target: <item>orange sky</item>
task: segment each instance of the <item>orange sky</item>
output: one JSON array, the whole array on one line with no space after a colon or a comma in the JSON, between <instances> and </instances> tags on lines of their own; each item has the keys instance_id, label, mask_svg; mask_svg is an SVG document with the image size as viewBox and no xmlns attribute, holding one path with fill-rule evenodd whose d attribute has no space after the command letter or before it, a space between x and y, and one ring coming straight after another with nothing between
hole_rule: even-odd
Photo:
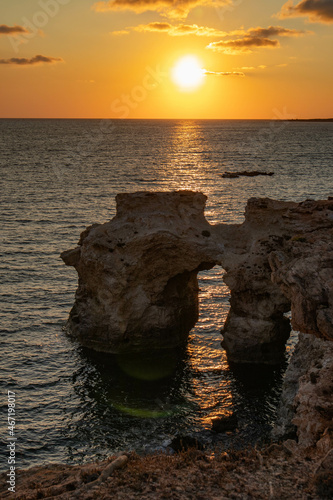
<instances>
[{"instance_id":1,"label":"orange sky","mask_svg":"<svg viewBox=\"0 0 333 500\"><path fill-rule=\"evenodd\" d=\"M331 53L333 45L333 0L270 0L115 0L109 1L73 0L2 0L0 7L0 68L1 74L0 117L85 118L210 118L225 119L256 118L333 118L333 66ZM202 76L197 84L186 87L173 78L173 69L181 58L190 55L198 62ZM191 73L185 78L191 81Z\"/></svg>"}]
</instances>

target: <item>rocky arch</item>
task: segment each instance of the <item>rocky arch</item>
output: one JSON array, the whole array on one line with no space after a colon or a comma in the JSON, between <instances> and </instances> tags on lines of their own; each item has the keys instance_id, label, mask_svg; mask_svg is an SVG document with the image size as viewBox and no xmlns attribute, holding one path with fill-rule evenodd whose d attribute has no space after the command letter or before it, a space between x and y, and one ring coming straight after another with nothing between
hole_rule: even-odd
<instances>
[{"instance_id":1,"label":"rocky arch","mask_svg":"<svg viewBox=\"0 0 333 500\"><path fill-rule=\"evenodd\" d=\"M189 191L171 192L143 192L117 195L117 214L110 222L91 226L81 234L78 246L60 254L65 263L75 267L79 276L79 284L68 324L70 333L85 345L96 350L114 352L129 349L141 351L175 347L185 344L189 331L198 319L198 296L197 273L203 269L209 269L218 264L228 271L224 279L231 291L231 307L223 332L223 343L230 361L241 363L259 363L274 364L281 361L291 326L282 314L291 308L294 328L329 340L333 338L332 324L333 240L333 201L309 201L298 203L253 198L249 200L245 212L245 223L238 225L210 225L204 216L206 198L203 194Z\"/></svg>"}]
</instances>

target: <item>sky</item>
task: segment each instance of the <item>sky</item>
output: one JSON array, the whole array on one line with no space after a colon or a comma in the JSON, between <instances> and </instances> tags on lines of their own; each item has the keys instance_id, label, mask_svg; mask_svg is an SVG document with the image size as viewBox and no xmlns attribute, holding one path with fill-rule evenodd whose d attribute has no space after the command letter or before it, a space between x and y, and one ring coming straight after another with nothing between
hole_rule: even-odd
<instances>
[{"instance_id":1,"label":"sky","mask_svg":"<svg viewBox=\"0 0 333 500\"><path fill-rule=\"evenodd\" d=\"M246 119L286 119L333 118L333 0L98 0L2 0L0 4L0 118L109 118Z\"/></svg>"}]
</instances>

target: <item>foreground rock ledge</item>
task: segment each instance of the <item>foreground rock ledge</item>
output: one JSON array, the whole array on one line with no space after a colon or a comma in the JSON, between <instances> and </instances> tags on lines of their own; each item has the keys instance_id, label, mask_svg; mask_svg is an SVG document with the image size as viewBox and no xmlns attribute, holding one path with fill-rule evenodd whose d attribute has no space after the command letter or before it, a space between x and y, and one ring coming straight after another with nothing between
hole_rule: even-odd
<instances>
[{"instance_id":1,"label":"foreground rock ledge","mask_svg":"<svg viewBox=\"0 0 333 500\"><path fill-rule=\"evenodd\" d=\"M69 332L84 345L99 351L116 352L129 349L143 351L177 347L185 343L189 332L198 319L198 294L197 275L199 271L220 265L227 271L224 279L231 291L230 311L223 330L223 343L230 362L276 364L282 360L291 325L283 314L291 310L293 328L329 341L333 338L333 200L321 201L309 200L299 203L252 198L247 203L244 223L239 225L210 225L204 216L206 197L200 192L179 191L175 192L141 192L117 195L117 214L109 223L92 225L82 233L77 247L62 253L61 257L66 264L75 267L79 276L79 284L69 320Z\"/></svg>"},{"instance_id":2,"label":"foreground rock ledge","mask_svg":"<svg viewBox=\"0 0 333 500\"><path fill-rule=\"evenodd\" d=\"M133 453L119 456L111 456L108 461L94 463L77 466L54 464L19 471L19 478L15 494L10 494L7 490L7 473L0 474L0 486L3 492L1 498L8 498L20 500L34 500L42 498L55 498L59 500L89 500L94 499L115 500L160 500L164 499L183 500L197 500L201 499L224 500L230 499L245 500L255 499L298 500L318 500L332 498L333 487L332 454L328 454L324 457L317 453L305 454L299 450L295 442L289 441L283 444L249 450L207 453L194 449L173 455L151 455L140 457Z\"/></svg>"}]
</instances>

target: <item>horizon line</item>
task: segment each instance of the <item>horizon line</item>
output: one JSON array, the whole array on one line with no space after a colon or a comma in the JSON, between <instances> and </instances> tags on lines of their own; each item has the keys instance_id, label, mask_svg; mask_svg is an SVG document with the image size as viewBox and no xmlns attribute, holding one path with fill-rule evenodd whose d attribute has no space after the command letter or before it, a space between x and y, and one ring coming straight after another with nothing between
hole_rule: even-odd
<instances>
[{"instance_id":1,"label":"horizon line","mask_svg":"<svg viewBox=\"0 0 333 500\"><path fill-rule=\"evenodd\" d=\"M89 117L24 117L0 117L0 120L100 120L133 121L138 121L142 120L151 121L169 121L173 120L200 121L327 121L325 122L333 121L333 117L327 118L288 118L284 119L280 118L103 118L97 117L95 118Z\"/></svg>"}]
</instances>

